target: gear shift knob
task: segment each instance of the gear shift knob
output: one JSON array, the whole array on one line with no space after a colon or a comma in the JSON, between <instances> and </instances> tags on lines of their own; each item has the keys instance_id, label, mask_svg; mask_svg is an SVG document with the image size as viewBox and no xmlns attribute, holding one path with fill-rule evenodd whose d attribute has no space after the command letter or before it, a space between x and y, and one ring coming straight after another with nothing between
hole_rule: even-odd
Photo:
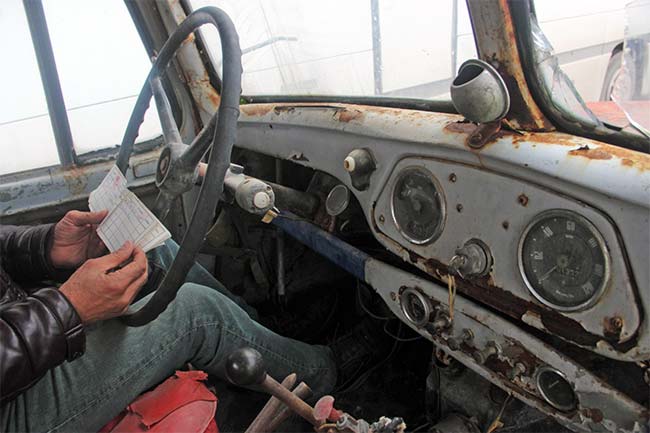
<instances>
[{"instance_id":1,"label":"gear shift knob","mask_svg":"<svg viewBox=\"0 0 650 433\"><path fill-rule=\"evenodd\" d=\"M247 386L261 384L267 375L262 355L257 351L251 348L240 348L231 353L226 360L226 375L229 381L238 386Z\"/></svg>"}]
</instances>

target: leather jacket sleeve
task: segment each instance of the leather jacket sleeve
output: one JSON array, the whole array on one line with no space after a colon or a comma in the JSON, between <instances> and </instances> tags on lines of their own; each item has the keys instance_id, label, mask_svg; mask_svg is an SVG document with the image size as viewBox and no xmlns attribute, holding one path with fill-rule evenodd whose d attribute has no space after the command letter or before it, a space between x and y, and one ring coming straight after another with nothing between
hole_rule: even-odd
<instances>
[{"instance_id":1,"label":"leather jacket sleeve","mask_svg":"<svg viewBox=\"0 0 650 433\"><path fill-rule=\"evenodd\" d=\"M2 384L0 388L0 404L10 400L29 387L49 370L65 361L75 359L85 351L85 336L81 320L73 307L62 293L53 288L45 288L37 291L20 301L0 305L0 380Z\"/></svg>"},{"instance_id":2,"label":"leather jacket sleeve","mask_svg":"<svg viewBox=\"0 0 650 433\"><path fill-rule=\"evenodd\" d=\"M47 253L53 228L52 224L30 227L0 226L0 405L12 399L39 379L50 369L67 360L73 360L85 351L85 337L83 325L75 309L65 296L55 288L32 289L28 292L14 283L34 285L44 279L66 279L49 262Z\"/></svg>"},{"instance_id":3,"label":"leather jacket sleeve","mask_svg":"<svg viewBox=\"0 0 650 433\"><path fill-rule=\"evenodd\" d=\"M12 278L16 282L20 284L36 283L48 279L64 281L71 273L57 271L49 261L48 249L54 226L53 223L35 226L20 226L0 225L0 265Z\"/></svg>"}]
</instances>

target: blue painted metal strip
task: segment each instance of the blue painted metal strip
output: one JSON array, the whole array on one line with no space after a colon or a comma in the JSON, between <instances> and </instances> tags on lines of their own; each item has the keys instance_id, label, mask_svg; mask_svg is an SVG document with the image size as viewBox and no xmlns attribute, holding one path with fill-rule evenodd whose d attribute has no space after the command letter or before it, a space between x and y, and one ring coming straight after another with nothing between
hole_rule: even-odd
<instances>
[{"instance_id":1,"label":"blue painted metal strip","mask_svg":"<svg viewBox=\"0 0 650 433\"><path fill-rule=\"evenodd\" d=\"M365 265L370 256L362 251L354 247L307 221L303 220L299 217L283 210L282 213L274 219L272 223L297 240L327 258L334 263L365 282Z\"/></svg>"}]
</instances>

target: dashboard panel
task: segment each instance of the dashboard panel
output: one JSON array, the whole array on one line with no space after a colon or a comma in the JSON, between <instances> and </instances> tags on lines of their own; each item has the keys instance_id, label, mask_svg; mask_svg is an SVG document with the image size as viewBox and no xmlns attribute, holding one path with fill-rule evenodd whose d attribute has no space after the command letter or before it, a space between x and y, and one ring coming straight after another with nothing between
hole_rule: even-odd
<instances>
[{"instance_id":1,"label":"dashboard panel","mask_svg":"<svg viewBox=\"0 0 650 433\"><path fill-rule=\"evenodd\" d=\"M487 247L493 263L488 276L482 283L491 287L480 300L539 329L547 330L543 319L550 311L579 322L586 332L616 345L632 338L638 329L641 318L634 289L630 281L624 252L620 246L615 228L604 215L583 203L553 191L475 167L422 157L407 157L398 162L377 198L373 216L377 230L384 235L385 245L395 253L403 255L405 250L417 256L416 263L423 271L445 273L444 267L469 240L478 239ZM409 236L405 236L395 216L395 202L404 174L416 170L430 175L440 187L436 193L445 204L440 207L439 218L445 223L437 238L431 238L426 242L413 242ZM567 328L552 331L571 341L578 339L575 329ZM525 301L525 311L509 306L510 294ZM414 221L424 218L412 208L408 210L398 210L399 214L410 211ZM420 210L432 207L428 204L419 204ZM423 188L421 194L432 194ZM570 232L560 230L568 225Z\"/></svg>"},{"instance_id":2,"label":"dashboard panel","mask_svg":"<svg viewBox=\"0 0 650 433\"><path fill-rule=\"evenodd\" d=\"M608 378L573 357L578 353L612 364L606 357L622 360L627 365L639 365L650 357L650 324L646 318L650 307L650 268L648 264L650 237L650 156L561 133L533 133L499 132L482 150L472 149L466 144L473 127L457 115L334 103L276 103L242 106L236 146L327 173L347 188L359 205L376 240L405 262L399 268L372 257L365 263L364 278L397 317L429 341L494 384L577 431L640 432L648 422L648 409L618 387L617 380ZM349 157L364 153L372 163L362 177L350 170ZM455 263L464 253L483 265L474 268ZM451 270L469 268L475 275L461 275L449 284ZM539 288L539 281L549 279L563 287ZM575 352L573 345L558 342L556 335L588 350ZM541 253L543 260L526 263L522 251L536 261ZM545 236L555 239L551 244L536 242ZM575 261L590 251L591 261ZM530 330L531 326L541 330L550 339ZM592 287L581 287L589 280Z\"/></svg>"}]
</instances>

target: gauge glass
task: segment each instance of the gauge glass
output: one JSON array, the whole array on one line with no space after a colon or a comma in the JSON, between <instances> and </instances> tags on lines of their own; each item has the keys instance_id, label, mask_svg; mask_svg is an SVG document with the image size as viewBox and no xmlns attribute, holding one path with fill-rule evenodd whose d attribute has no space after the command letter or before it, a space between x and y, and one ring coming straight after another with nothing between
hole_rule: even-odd
<instances>
[{"instance_id":1,"label":"gauge glass","mask_svg":"<svg viewBox=\"0 0 650 433\"><path fill-rule=\"evenodd\" d=\"M539 215L528 227L522 237L519 256L520 266L526 284L533 295L544 304L563 311L573 311L587 308L596 302L606 287L609 277L609 257L603 237L588 220L573 212L561 210L552 210Z\"/></svg>"},{"instance_id":2,"label":"gauge glass","mask_svg":"<svg viewBox=\"0 0 650 433\"><path fill-rule=\"evenodd\" d=\"M576 395L571 385L561 372L549 367L542 367L538 372L536 376L536 384L539 392L548 403L558 410L567 412L575 409L577 400Z\"/></svg>"},{"instance_id":3,"label":"gauge glass","mask_svg":"<svg viewBox=\"0 0 650 433\"><path fill-rule=\"evenodd\" d=\"M430 172L420 167L409 167L400 173L394 187L392 197L392 213L395 224L402 235L408 240L416 244L424 244L435 240L442 230L444 219L444 202L441 196L436 180Z\"/></svg>"},{"instance_id":4,"label":"gauge glass","mask_svg":"<svg viewBox=\"0 0 650 433\"><path fill-rule=\"evenodd\" d=\"M431 305L424 295L416 289L412 288L407 288L400 296L401 307L404 314L410 322L419 327L426 325L428 323L431 313Z\"/></svg>"}]
</instances>

